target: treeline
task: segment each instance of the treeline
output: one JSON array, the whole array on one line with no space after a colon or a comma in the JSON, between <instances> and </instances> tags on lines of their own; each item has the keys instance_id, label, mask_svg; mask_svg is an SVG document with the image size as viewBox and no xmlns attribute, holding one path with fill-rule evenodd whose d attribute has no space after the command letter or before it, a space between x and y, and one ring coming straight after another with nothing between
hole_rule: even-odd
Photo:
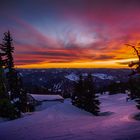
<instances>
[{"instance_id":1,"label":"treeline","mask_svg":"<svg viewBox=\"0 0 140 140\"><path fill-rule=\"evenodd\" d=\"M0 116L2 117L6 117L12 119L14 119L20 117L22 112L26 112L28 107L29 107L29 104L26 91L24 90L21 77L19 72L15 69L14 62L13 54L14 52L13 40L9 31L4 33L4 37L1 44L0 45Z\"/></svg>"}]
</instances>

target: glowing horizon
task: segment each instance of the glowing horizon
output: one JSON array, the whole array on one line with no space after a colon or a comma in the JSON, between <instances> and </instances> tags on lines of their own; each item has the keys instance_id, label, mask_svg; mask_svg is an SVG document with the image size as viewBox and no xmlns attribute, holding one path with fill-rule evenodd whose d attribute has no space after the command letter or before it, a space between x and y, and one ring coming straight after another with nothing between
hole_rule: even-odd
<instances>
[{"instance_id":1,"label":"glowing horizon","mask_svg":"<svg viewBox=\"0 0 140 140\"><path fill-rule=\"evenodd\" d=\"M89 62L79 62L63 63L42 63L36 64L24 65L20 65L16 67L19 68L39 68L37 69L44 68L128 68L128 63L132 61L136 61L139 59L135 58L133 59L117 60L112 60L105 62L107 61L103 61Z\"/></svg>"}]
</instances>

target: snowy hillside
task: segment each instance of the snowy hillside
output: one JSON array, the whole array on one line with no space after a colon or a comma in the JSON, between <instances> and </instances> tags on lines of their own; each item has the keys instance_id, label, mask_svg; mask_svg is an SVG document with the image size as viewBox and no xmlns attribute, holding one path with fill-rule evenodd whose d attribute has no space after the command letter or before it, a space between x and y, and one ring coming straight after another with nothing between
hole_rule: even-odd
<instances>
[{"instance_id":1,"label":"snowy hillside","mask_svg":"<svg viewBox=\"0 0 140 140\"><path fill-rule=\"evenodd\" d=\"M79 79L79 78L76 74L72 73L70 74L65 76L65 78L66 78L72 81L78 81Z\"/></svg>"},{"instance_id":2,"label":"snowy hillside","mask_svg":"<svg viewBox=\"0 0 140 140\"><path fill-rule=\"evenodd\" d=\"M112 80L115 78L112 76L107 74L99 73L96 73L92 74L92 76L96 77L102 80ZM79 78L78 75L77 75L73 73L70 74L65 76L65 78L66 78L72 81L76 81L80 79ZM82 76L87 76L88 74L87 73L83 73Z\"/></svg>"},{"instance_id":3,"label":"snowy hillside","mask_svg":"<svg viewBox=\"0 0 140 140\"><path fill-rule=\"evenodd\" d=\"M113 76L105 74L100 73L96 73L91 75L99 78L103 80L106 80L104 79L109 80L113 80L115 78Z\"/></svg>"},{"instance_id":4,"label":"snowy hillside","mask_svg":"<svg viewBox=\"0 0 140 140\"><path fill-rule=\"evenodd\" d=\"M44 110L35 112L22 118L13 121L5 122L0 122L0 139L3 140L73 140L129 140L140 140L140 122L132 119L132 115L140 111L135 108L135 104L132 102L126 102L126 94L120 94L116 95L101 95L100 99L102 103L101 106L101 116L94 116L89 113L79 109L71 105L69 98L64 103L54 102L50 102L42 104L42 106Z\"/></svg>"}]
</instances>

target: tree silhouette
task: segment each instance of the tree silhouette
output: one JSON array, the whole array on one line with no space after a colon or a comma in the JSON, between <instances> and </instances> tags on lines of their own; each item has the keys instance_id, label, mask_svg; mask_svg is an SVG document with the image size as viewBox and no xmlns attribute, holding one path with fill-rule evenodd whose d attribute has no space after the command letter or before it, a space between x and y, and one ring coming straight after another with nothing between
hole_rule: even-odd
<instances>
[{"instance_id":1,"label":"tree silhouette","mask_svg":"<svg viewBox=\"0 0 140 140\"><path fill-rule=\"evenodd\" d=\"M18 78L16 70L14 68L14 59L13 61L14 46L12 44L13 39L12 38L10 33L9 31L4 33L3 44L1 44L2 46L2 48L1 48L4 53L5 53L4 62L4 68L5 68L7 72L6 74L8 83L8 87L9 93L11 94L10 98L11 96L11 100L13 100L17 98L18 98L18 96L19 92L17 88L18 88Z\"/></svg>"},{"instance_id":2,"label":"tree silhouette","mask_svg":"<svg viewBox=\"0 0 140 140\"><path fill-rule=\"evenodd\" d=\"M8 69L10 73L12 73L14 69L14 64L13 55L12 55L14 51L14 46L12 44L13 39L12 38L9 30L8 32L6 32L4 33L3 44L1 44L2 48L1 47L2 50L5 54L5 60L4 58L5 66L5 70L7 68Z\"/></svg>"},{"instance_id":3,"label":"tree silhouette","mask_svg":"<svg viewBox=\"0 0 140 140\"><path fill-rule=\"evenodd\" d=\"M132 70L132 73L129 75L131 76L138 73L139 75L140 73L140 47L139 47L135 45L125 44L128 46L132 47L133 48L135 53L138 58L138 61L134 62L135 61L130 61L132 62L128 65L130 68L134 68ZM138 44L139 46L140 44L140 43Z\"/></svg>"},{"instance_id":4,"label":"tree silhouette","mask_svg":"<svg viewBox=\"0 0 140 140\"><path fill-rule=\"evenodd\" d=\"M95 87L93 83L93 78L91 74L90 74L85 78L83 78L82 75L80 75L79 80L76 84L75 87L74 93L72 97L72 104L89 112L95 115L98 115L99 111L100 113L100 109L99 107L100 103L98 99L98 95L97 97L95 90Z\"/></svg>"},{"instance_id":5,"label":"tree silhouette","mask_svg":"<svg viewBox=\"0 0 140 140\"><path fill-rule=\"evenodd\" d=\"M89 74L85 80L85 98L86 96L85 103L85 111L86 109L89 113L90 112L95 115L98 115L99 111L100 113L100 108L99 107L100 103L98 99L98 96L96 95L94 81L93 83L93 78L91 74Z\"/></svg>"},{"instance_id":6,"label":"tree silhouette","mask_svg":"<svg viewBox=\"0 0 140 140\"><path fill-rule=\"evenodd\" d=\"M77 83L75 83L74 88L74 92L72 96L72 104L80 108L83 108L83 97L82 97L84 93L84 84L82 74L81 76L80 74L79 79Z\"/></svg>"},{"instance_id":7,"label":"tree silhouette","mask_svg":"<svg viewBox=\"0 0 140 140\"><path fill-rule=\"evenodd\" d=\"M0 99L2 99L6 97L6 88L4 76L3 63L2 57L2 53L0 51Z\"/></svg>"},{"instance_id":8,"label":"tree silhouette","mask_svg":"<svg viewBox=\"0 0 140 140\"><path fill-rule=\"evenodd\" d=\"M7 118L14 119L20 117L21 113L21 112L32 111L34 110L34 105L29 102L28 104L28 99L27 92L24 90L21 76L19 72L15 69L14 64L14 60L13 55L14 51L13 40L11 36L10 31L4 33L4 36L2 44L0 44L0 116L5 117L9 117ZM29 109L32 107L32 110Z\"/></svg>"},{"instance_id":9,"label":"tree silhouette","mask_svg":"<svg viewBox=\"0 0 140 140\"><path fill-rule=\"evenodd\" d=\"M132 76L136 74L140 74L140 46L139 48L140 43L137 45L139 46L127 44L125 45L132 47L138 58L138 61L134 62L133 60L128 66L132 68L132 73L128 76L130 76L130 81L129 79L130 83L130 88L131 94L129 95L131 99L135 99L135 100L137 104L136 106L139 110L140 108L140 77L136 77L132 78Z\"/></svg>"},{"instance_id":10,"label":"tree silhouette","mask_svg":"<svg viewBox=\"0 0 140 140\"><path fill-rule=\"evenodd\" d=\"M7 86L9 96L10 94L10 99L13 104L17 109L19 112L19 116L21 111L25 112L24 111L27 103L27 97L26 93L23 88L22 81L20 74L15 68L14 65L14 60L13 55L14 51L14 47L12 42L13 40L11 36L10 31L6 32L5 31L3 41L1 45L1 49L3 53L3 58L4 68L6 72Z\"/></svg>"}]
</instances>

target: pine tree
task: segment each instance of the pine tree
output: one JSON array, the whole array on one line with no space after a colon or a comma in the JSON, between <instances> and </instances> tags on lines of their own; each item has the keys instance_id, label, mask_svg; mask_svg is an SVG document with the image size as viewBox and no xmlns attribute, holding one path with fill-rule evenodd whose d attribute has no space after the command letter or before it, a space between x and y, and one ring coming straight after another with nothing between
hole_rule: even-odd
<instances>
[{"instance_id":1,"label":"pine tree","mask_svg":"<svg viewBox=\"0 0 140 140\"><path fill-rule=\"evenodd\" d=\"M4 77L3 63L2 57L2 53L0 51L0 99L6 98L6 89Z\"/></svg>"},{"instance_id":2,"label":"pine tree","mask_svg":"<svg viewBox=\"0 0 140 140\"><path fill-rule=\"evenodd\" d=\"M83 98L82 97L84 93L84 87L83 78L81 74L79 77L79 80L75 83L74 88L74 92L72 96L72 104L80 108L83 108Z\"/></svg>"},{"instance_id":3,"label":"pine tree","mask_svg":"<svg viewBox=\"0 0 140 140\"><path fill-rule=\"evenodd\" d=\"M9 31L4 33L3 44L1 44L2 46L1 50L2 48L2 50L5 54L5 61L4 59L5 63L5 68L7 68L8 69L10 73L12 73L14 69L14 63L13 56L14 48L12 42L13 40Z\"/></svg>"},{"instance_id":4,"label":"pine tree","mask_svg":"<svg viewBox=\"0 0 140 140\"><path fill-rule=\"evenodd\" d=\"M0 115L1 117L5 117L11 119L15 119L16 117L16 111L15 107L11 104L8 94L6 86L6 81L3 66L4 68L4 62L2 58L3 56L4 58L5 54L2 50L2 49L1 45L2 46L0 43Z\"/></svg>"},{"instance_id":5,"label":"pine tree","mask_svg":"<svg viewBox=\"0 0 140 140\"><path fill-rule=\"evenodd\" d=\"M87 78L85 80L85 110L92 113L92 114L97 115L98 115L99 111L100 113L100 108L99 107L100 103L98 99L98 95L97 97L95 90L95 85L93 83L93 78L91 74L89 74Z\"/></svg>"},{"instance_id":6,"label":"pine tree","mask_svg":"<svg viewBox=\"0 0 140 140\"><path fill-rule=\"evenodd\" d=\"M7 73L8 88L11 94L11 99L14 99L14 95L15 97L14 93L15 75L14 62L12 53L14 52L14 48L12 44L12 39L9 31L4 33L3 44L0 45L2 46L1 49L4 53L5 54L4 57L4 61L3 59L4 63L4 67L7 72L6 75Z\"/></svg>"},{"instance_id":7,"label":"pine tree","mask_svg":"<svg viewBox=\"0 0 140 140\"><path fill-rule=\"evenodd\" d=\"M23 104L25 105L25 101L27 104L26 98L27 100L27 96L23 89L21 77L17 70L14 67L14 58L13 60L14 47L12 43L13 40L9 31L4 33L3 43L0 45L2 46L1 49L4 53L5 54L4 57L4 67L6 72L7 70L6 76L8 88L8 92L10 95L10 99L13 104L14 104L15 108L17 108L18 112L17 112L19 117L20 116L20 112L25 110L24 109Z\"/></svg>"},{"instance_id":8,"label":"pine tree","mask_svg":"<svg viewBox=\"0 0 140 140\"><path fill-rule=\"evenodd\" d=\"M91 74L90 73L86 79L84 79L80 74L79 80L76 84L74 90L75 88L74 93L72 97L72 104L89 112L90 112L95 115L98 115L99 111L100 113L100 109L99 107L100 103L98 99L98 96L96 95L95 88L93 84L93 79Z\"/></svg>"},{"instance_id":9,"label":"pine tree","mask_svg":"<svg viewBox=\"0 0 140 140\"><path fill-rule=\"evenodd\" d=\"M20 117L21 113L21 112L25 112L28 111L32 106L32 112L34 109L34 105L30 104L27 104L27 93L23 88L22 79L20 74L14 67L14 58L13 60L14 47L12 43L13 40L9 31L4 33L4 36L2 44L0 44L0 51L3 53L0 53L0 98L5 95L9 95L4 98L6 99L0 100L0 116L5 117L9 117L7 118L14 119ZM6 85L3 78L3 67L5 70L6 75L5 73Z\"/></svg>"}]
</instances>

